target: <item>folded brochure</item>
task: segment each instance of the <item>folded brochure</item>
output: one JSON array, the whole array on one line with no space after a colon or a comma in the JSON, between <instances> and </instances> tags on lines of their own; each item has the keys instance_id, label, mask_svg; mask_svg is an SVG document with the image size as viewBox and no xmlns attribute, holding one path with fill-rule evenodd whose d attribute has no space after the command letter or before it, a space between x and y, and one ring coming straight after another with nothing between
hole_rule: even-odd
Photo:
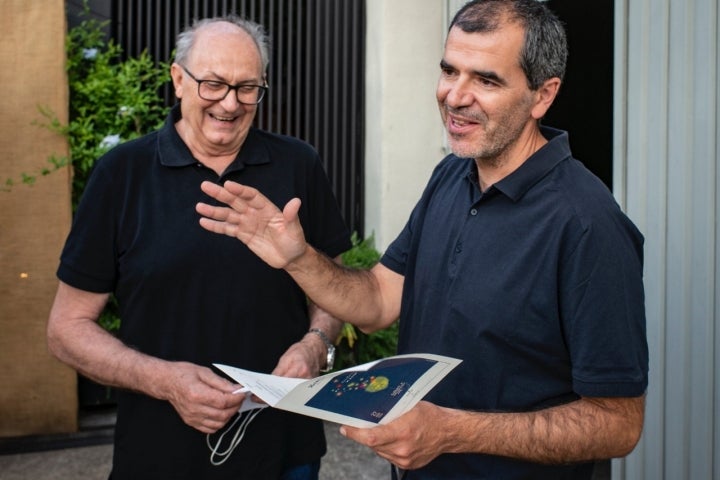
<instances>
[{"instance_id":1,"label":"folded brochure","mask_svg":"<svg viewBox=\"0 0 720 480\"><path fill-rule=\"evenodd\" d=\"M459 359L433 354L408 354L389 357L310 379L289 378L255 372L220 364L213 364L219 369L244 387L241 391L249 391L272 407L342 424L359 427L371 427L389 422L411 409L454 368L460 363ZM264 406L253 402L249 394L240 411Z\"/></svg>"}]
</instances>

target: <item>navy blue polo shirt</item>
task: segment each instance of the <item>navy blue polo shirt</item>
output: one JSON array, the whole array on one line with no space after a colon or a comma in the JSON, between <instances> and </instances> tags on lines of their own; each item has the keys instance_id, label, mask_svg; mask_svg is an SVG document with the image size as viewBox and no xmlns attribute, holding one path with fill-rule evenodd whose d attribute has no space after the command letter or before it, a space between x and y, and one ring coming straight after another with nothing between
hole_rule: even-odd
<instances>
[{"instance_id":1,"label":"navy blue polo shirt","mask_svg":"<svg viewBox=\"0 0 720 480\"><path fill-rule=\"evenodd\" d=\"M200 227L195 207L198 202L214 203L199 188L203 180L221 183L228 179L256 187L280 208L295 196L302 200L299 217L309 242L333 258L350 247L349 236L318 155L312 147L296 139L252 129L233 163L221 177L195 160L173 126L181 116L177 105L160 131L115 147L98 161L86 188L61 257L58 278L72 286L91 292L115 292L121 311L120 338L128 345L150 355L172 361L186 361L210 367L216 361L269 374L288 347L303 337L309 326L306 296L285 271L269 267L237 239L209 232ZM113 479L167 478L180 479L276 478L284 466L316 460L326 451L321 422L271 409L261 412L248 429L244 440L223 466L211 466L205 435L185 425L169 403L122 391L118 404Z\"/></svg>"},{"instance_id":2,"label":"navy blue polo shirt","mask_svg":"<svg viewBox=\"0 0 720 480\"><path fill-rule=\"evenodd\" d=\"M474 161L449 155L436 168L409 221L382 258L383 265L404 276L400 326L399 353L428 352L458 357L464 362L425 398L438 405L467 410L516 412L534 410L569 402L583 396L640 396L647 388L648 355L645 328L643 282L643 236L618 206L607 187L571 156L567 133L543 127L543 133L550 141L514 172L481 193ZM443 455L426 468L408 473L407 479L444 478L567 478L589 478L588 466L546 467L481 455Z\"/></svg>"}]
</instances>

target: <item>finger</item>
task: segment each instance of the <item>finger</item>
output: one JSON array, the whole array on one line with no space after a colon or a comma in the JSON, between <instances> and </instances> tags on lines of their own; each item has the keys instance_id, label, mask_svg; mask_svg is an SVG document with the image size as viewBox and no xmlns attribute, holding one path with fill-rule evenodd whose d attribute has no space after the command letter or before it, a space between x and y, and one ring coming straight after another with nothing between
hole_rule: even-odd
<instances>
[{"instance_id":1,"label":"finger","mask_svg":"<svg viewBox=\"0 0 720 480\"><path fill-rule=\"evenodd\" d=\"M210 197L220 200L220 196L224 193L230 194L223 187L212 182L208 181L203 181L200 186L201 190Z\"/></svg>"},{"instance_id":2,"label":"finger","mask_svg":"<svg viewBox=\"0 0 720 480\"><path fill-rule=\"evenodd\" d=\"M345 425L340 427L340 433L344 436L356 442L374 449L387 443L387 441L382 434L382 427L380 426L369 428L358 428Z\"/></svg>"},{"instance_id":3,"label":"finger","mask_svg":"<svg viewBox=\"0 0 720 480\"><path fill-rule=\"evenodd\" d=\"M283 216L285 221L290 221L295 219L298 215L299 210L301 206L301 200L298 198L293 198L286 204L283 210Z\"/></svg>"},{"instance_id":4,"label":"finger","mask_svg":"<svg viewBox=\"0 0 720 480\"><path fill-rule=\"evenodd\" d=\"M253 198L255 189L243 186L234 182L226 182L227 185L234 189L232 192L224 187L209 181L203 181L200 186L201 190L209 196L219 201L228 205L237 211L242 212L247 210L247 198Z\"/></svg>"},{"instance_id":5,"label":"finger","mask_svg":"<svg viewBox=\"0 0 720 480\"><path fill-rule=\"evenodd\" d=\"M226 221L229 217L232 210L226 207L214 206L204 203L200 202L196 204L196 211L203 216L211 218L215 220L222 221Z\"/></svg>"},{"instance_id":6,"label":"finger","mask_svg":"<svg viewBox=\"0 0 720 480\"><path fill-rule=\"evenodd\" d=\"M227 424L228 419L224 419L220 420L211 418L203 418L195 428L204 433L208 433L212 434L219 430Z\"/></svg>"},{"instance_id":7,"label":"finger","mask_svg":"<svg viewBox=\"0 0 720 480\"><path fill-rule=\"evenodd\" d=\"M226 222L213 220L213 219L203 217L199 219L200 225L207 230L214 233L223 234L227 235L227 236L239 238L237 234L238 230L237 226Z\"/></svg>"},{"instance_id":8,"label":"finger","mask_svg":"<svg viewBox=\"0 0 720 480\"><path fill-rule=\"evenodd\" d=\"M277 376L293 378L310 378L313 376L311 370L305 366L299 366L284 364L286 365L278 365L272 374Z\"/></svg>"},{"instance_id":9,"label":"finger","mask_svg":"<svg viewBox=\"0 0 720 480\"><path fill-rule=\"evenodd\" d=\"M274 209L275 205L256 188L240 184L229 180L222 185L225 192L218 193L222 198L215 197L231 206L236 210L241 211L235 207L240 207L243 211L251 208L259 210L269 207ZM232 195L232 203L225 200L226 193Z\"/></svg>"},{"instance_id":10,"label":"finger","mask_svg":"<svg viewBox=\"0 0 720 480\"><path fill-rule=\"evenodd\" d=\"M297 366L303 363L298 357L296 362L284 357L280 359L280 360L275 368L271 373L273 375L287 377L301 378L301 374L303 369Z\"/></svg>"},{"instance_id":11,"label":"finger","mask_svg":"<svg viewBox=\"0 0 720 480\"><path fill-rule=\"evenodd\" d=\"M268 198L255 188L228 180L223 185L223 187L226 191L242 201L245 202L254 208L261 208L271 203Z\"/></svg>"},{"instance_id":12,"label":"finger","mask_svg":"<svg viewBox=\"0 0 720 480\"><path fill-rule=\"evenodd\" d=\"M258 190L252 187L241 184L230 180L226 180L223 184L223 188L232 194L245 199L249 199L259 194Z\"/></svg>"},{"instance_id":13,"label":"finger","mask_svg":"<svg viewBox=\"0 0 720 480\"><path fill-rule=\"evenodd\" d=\"M225 393L233 393L242 387L239 384L232 382L208 369L201 371L199 377L204 383L214 389L219 390Z\"/></svg>"}]
</instances>

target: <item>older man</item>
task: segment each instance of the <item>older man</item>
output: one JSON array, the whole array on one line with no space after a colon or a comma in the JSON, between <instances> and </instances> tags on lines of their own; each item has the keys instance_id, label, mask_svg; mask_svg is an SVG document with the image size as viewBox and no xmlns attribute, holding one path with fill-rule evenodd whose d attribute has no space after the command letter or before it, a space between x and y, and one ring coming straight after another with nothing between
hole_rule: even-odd
<instances>
[{"instance_id":1,"label":"older man","mask_svg":"<svg viewBox=\"0 0 720 480\"><path fill-rule=\"evenodd\" d=\"M234 17L201 20L179 36L171 75L178 99L163 129L115 148L99 160L83 196L57 270L60 283L48 324L49 347L57 357L96 381L119 388L112 480L165 479L316 479L325 444L322 422L270 409L261 410L248 425L229 423L246 397L210 368L214 361L281 375L311 378L328 365L327 339L336 337L341 323L308 303L305 294L286 273L267 266L240 243L211 234L199 227L193 207L203 196L197 185L204 180L219 183L230 180L257 186L279 205L299 195L306 206L298 216L310 240L332 258L350 247L349 236L316 152L301 141L253 129L252 122L266 92L267 40L259 25ZM117 339L95 324L111 292L116 294L123 322Z\"/></svg>"}]
</instances>

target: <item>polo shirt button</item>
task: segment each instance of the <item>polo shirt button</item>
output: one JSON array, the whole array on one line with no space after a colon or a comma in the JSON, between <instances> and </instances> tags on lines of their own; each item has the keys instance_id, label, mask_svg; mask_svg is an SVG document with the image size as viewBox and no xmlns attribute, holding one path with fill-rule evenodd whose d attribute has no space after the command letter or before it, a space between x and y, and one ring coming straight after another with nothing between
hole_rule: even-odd
<instances>
[{"instance_id":1,"label":"polo shirt button","mask_svg":"<svg viewBox=\"0 0 720 480\"><path fill-rule=\"evenodd\" d=\"M201 168L203 166L202 163L199 162L195 165L199 168Z\"/></svg>"},{"instance_id":2,"label":"polo shirt button","mask_svg":"<svg viewBox=\"0 0 720 480\"><path fill-rule=\"evenodd\" d=\"M476 216L478 212L477 209L474 208L470 210L470 214L473 216Z\"/></svg>"}]
</instances>

